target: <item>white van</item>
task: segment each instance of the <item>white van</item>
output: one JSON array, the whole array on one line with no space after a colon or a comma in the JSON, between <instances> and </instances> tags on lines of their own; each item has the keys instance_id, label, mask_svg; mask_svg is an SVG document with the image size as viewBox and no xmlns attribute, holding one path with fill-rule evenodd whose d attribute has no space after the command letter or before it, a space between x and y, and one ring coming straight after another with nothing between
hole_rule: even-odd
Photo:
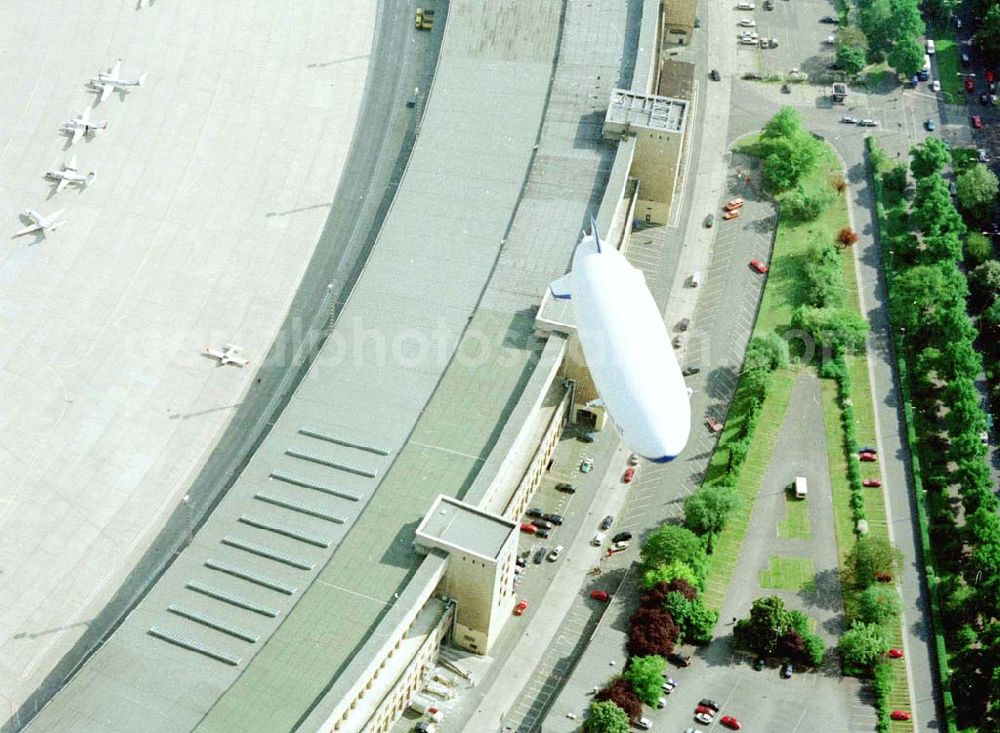
<instances>
[{"instance_id":1,"label":"white van","mask_svg":"<svg viewBox=\"0 0 1000 733\"><path fill-rule=\"evenodd\" d=\"M697 287L701 284L702 280L702 273L699 271L695 271L691 274L689 282L691 287Z\"/></svg>"},{"instance_id":2,"label":"white van","mask_svg":"<svg viewBox=\"0 0 1000 733\"><path fill-rule=\"evenodd\" d=\"M797 476L794 480L794 491L796 499L806 499L808 491L807 485L807 481L805 477Z\"/></svg>"},{"instance_id":3,"label":"white van","mask_svg":"<svg viewBox=\"0 0 1000 733\"><path fill-rule=\"evenodd\" d=\"M738 2L737 9L742 10L755 10L755 4L750 0L739 0Z\"/></svg>"},{"instance_id":4,"label":"white van","mask_svg":"<svg viewBox=\"0 0 1000 733\"><path fill-rule=\"evenodd\" d=\"M933 40L928 39L926 42L926 52L928 55L932 55L936 54L935 43Z\"/></svg>"},{"instance_id":5,"label":"white van","mask_svg":"<svg viewBox=\"0 0 1000 733\"><path fill-rule=\"evenodd\" d=\"M598 531L594 536L591 543L595 546L601 546L604 541L606 536L604 532Z\"/></svg>"}]
</instances>

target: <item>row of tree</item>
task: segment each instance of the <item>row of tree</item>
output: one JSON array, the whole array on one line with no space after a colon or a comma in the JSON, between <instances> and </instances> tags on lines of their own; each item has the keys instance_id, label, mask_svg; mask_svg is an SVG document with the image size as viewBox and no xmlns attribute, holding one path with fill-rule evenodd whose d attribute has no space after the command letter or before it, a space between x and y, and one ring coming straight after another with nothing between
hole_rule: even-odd
<instances>
[{"instance_id":1,"label":"row of tree","mask_svg":"<svg viewBox=\"0 0 1000 733\"><path fill-rule=\"evenodd\" d=\"M919 41L925 30L917 0L859 0L858 5L860 12L860 29L846 28L841 30L837 58L839 67L849 74L856 74L861 71L866 60L875 63L885 60L900 73L908 77L918 72L923 65L924 49Z\"/></svg>"},{"instance_id":2,"label":"row of tree","mask_svg":"<svg viewBox=\"0 0 1000 733\"><path fill-rule=\"evenodd\" d=\"M951 687L961 725L977 725L981 731L998 729L997 708L1000 703L1000 680L992 671L1000 656L1000 522L983 440L986 420L976 383L982 371L982 361L974 345L976 331L968 316L969 287L962 267L964 223L954 205L940 170L949 163L948 148L933 138L911 150L911 170L917 181L909 208L888 213L888 264L892 271L890 301L894 325L902 331L923 481L926 492L931 546L938 575L944 631L954 673ZM973 273L972 282L988 282L990 267ZM884 177L886 187L898 187L899 173L895 171Z\"/></svg>"}]
</instances>

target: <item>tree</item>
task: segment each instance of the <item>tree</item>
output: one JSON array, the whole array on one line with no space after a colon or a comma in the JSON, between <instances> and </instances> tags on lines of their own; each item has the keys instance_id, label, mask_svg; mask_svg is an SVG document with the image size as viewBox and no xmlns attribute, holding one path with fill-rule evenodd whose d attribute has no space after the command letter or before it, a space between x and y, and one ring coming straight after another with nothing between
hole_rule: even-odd
<instances>
[{"instance_id":1,"label":"tree","mask_svg":"<svg viewBox=\"0 0 1000 733\"><path fill-rule=\"evenodd\" d=\"M588 712L583 728L586 733L629 733L630 728L629 719L625 711L612 701L607 699L606 701L595 701L590 704Z\"/></svg>"},{"instance_id":2,"label":"tree","mask_svg":"<svg viewBox=\"0 0 1000 733\"><path fill-rule=\"evenodd\" d=\"M696 588L690 583L680 578L676 578L669 583L666 590L669 592L675 592L679 593L689 600L697 599L698 593Z\"/></svg>"},{"instance_id":3,"label":"tree","mask_svg":"<svg viewBox=\"0 0 1000 733\"><path fill-rule=\"evenodd\" d=\"M889 64L899 73L909 77L917 73L923 66L924 49L910 36L897 40L890 53L888 59Z\"/></svg>"},{"instance_id":4,"label":"tree","mask_svg":"<svg viewBox=\"0 0 1000 733\"><path fill-rule=\"evenodd\" d=\"M641 582L642 588L651 589L661 583L668 584L678 580L686 582L693 586L701 587L703 580L686 562L675 560L669 563L651 568L643 571Z\"/></svg>"},{"instance_id":5,"label":"tree","mask_svg":"<svg viewBox=\"0 0 1000 733\"><path fill-rule=\"evenodd\" d=\"M932 20L938 25L942 26L946 25L953 15L958 5L958 0L923 0L922 6L926 17Z\"/></svg>"},{"instance_id":6,"label":"tree","mask_svg":"<svg viewBox=\"0 0 1000 733\"><path fill-rule=\"evenodd\" d=\"M777 191L783 191L792 187L798 178L791 159L789 155L776 153L771 153L764 159L763 174L770 187Z\"/></svg>"},{"instance_id":7,"label":"tree","mask_svg":"<svg viewBox=\"0 0 1000 733\"><path fill-rule=\"evenodd\" d=\"M839 232L837 236L837 242L845 247L855 244L859 239L857 234L851 227L844 227Z\"/></svg>"},{"instance_id":8,"label":"tree","mask_svg":"<svg viewBox=\"0 0 1000 733\"><path fill-rule=\"evenodd\" d=\"M874 624L859 622L855 622L850 630L846 631L841 637L838 645L838 649L844 662L845 671L849 673L857 673L871 668L888 650L888 644L881 626Z\"/></svg>"},{"instance_id":9,"label":"tree","mask_svg":"<svg viewBox=\"0 0 1000 733\"><path fill-rule=\"evenodd\" d=\"M839 28L838 40L841 45L851 46L859 48L865 54L868 48L868 40L864 33L860 28L853 26L848 26Z\"/></svg>"},{"instance_id":10,"label":"tree","mask_svg":"<svg viewBox=\"0 0 1000 733\"><path fill-rule=\"evenodd\" d=\"M902 601L894 586L878 584L867 587L860 595L858 599L858 615L863 622L881 625L897 621L902 611Z\"/></svg>"},{"instance_id":11,"label":"tree","mask_svg":"<svg viewBox=\"0 0 1000 733\"><path fill-rule=\"evenodd\" d=\"M966 238L967 265L970 267L975 267L992 260L993 248L990 238L986 235L980 232L968 232Z\"/></svg>"},{"instance_id":12,"label":"tree","mask_svg":"<svg viewBox=\"0 0 1000 733\"><path fill-rule=\"evenodd\" d=\"M869 45L869 54L874 58L881 58L883 54L889 50L895 38L893 24L893 11L888 0L872 0L861 11L861 26L868 39Z\"/></svg>"},{"instance_id":13,"label":"tree","mask_svg":"<svg viewBox=\"0 0 1000 733\"><path fill-rule=\"evenodd\" d=\"M802 122L802 117L798 110L792 107L784 106L765 124L760 137L766 140L776 140L781 139L792 140L805 133Z\"/></svg>"},{"instance_id":14,"label":"tree","mask_svg":"<svg viewBox=\"0 0 1000 733\"><path fill-rule=\"evenodd\" d=\"M759 368L771 371L788 365L789 353L787 341L775 332L770 331L760 336L756 336L752 338L746 349L743 367L744 371Z\"/></svg>"},{"instance_id":15,"label":"tree","mask_svg":"<svg viewBox=\"0 0 1000 733\"><path fill-rule=\"evenodd\" d=\"M642 716L642 704L629 683L622 678L617 678L612 684L595 695L595 702L611 702L624 712L628 720L636 720Z\"/></svg>"},{"instance_id":16,"label":"tree","mask_svg":"<svg viewBox=\"0 0 1000 733\"><path fill-rule=\"evenodd\" d=\"M856 45L847 45L842 41L838 49L836 57L836 62L840 69L851 75L855 75L861 72L865 65L865 49Z\"/></svg>"},{"instance_id":17,"label":"tree","mask_svg":"<svg viewBox=\"0 0 1000 733\"><path fill-rule=\"evenodd\" d=\"M905 165L897 164L884 174L882 177L886 189L902 193L905 191L907 184L907 169Z\"/></svg>"},{"instance_id":18,"label":"tree","mask_svg":"<svg viewBox=\"0 0 1000 733\"><path fill-rule=\"evenodd\" d=\"M863 347L869 328L867 321L856 311L841 308L800 306L793 312L792 326L810 334L819 346L828 347L835 353L842 353L846 351L858 351Z\"/></svg>"},{"instance_id":19,"label":"tree","mask_svg":"<svg viewBox=\"0 0 1000 733\"><path fill-rule=\"evenodd\" d=\"M707 568L707 558L703 541L688 529L676 525L662 524L651 533L641 548L640 555L646 568L651 568L677 561L687 564L696 574L699 579L703 579Z\"/></svg>"},{"instance_id":20,"label":"tree","mask_svg":"<svg viewBox=\"0 0 1000 733\"><path fill-rule=\"evenodd\" d=\"M940 263L907 268L896 276L891 296L893 320L909 334L916 335L922 331L944 333L945 314L949 311L959 311L964 315L966 287L964 278L951 263ZM949 334L949 338L954 338L954 334Z\"/></svg>"},{"instance_id":21,"label":"tree","mask_svg":"<svg viewBox=\"0 0 1000 733\"><path fill-rule=\"evenodd\" d=\"M630 620L629 640L627 646L629 653L634 656L645 656L652 655L667 656L672 652L680 631L669 614L662 609L646 608L641 608L633 614Z\"/></svg>"},{"instance_id":22,"label":"tree","mask_svg":"<svg viewBox=\"0 0 1000 733\"><path fill-rule=\"evenodd\" d=\"M710 485L703 486L697 490L684 501L684 521L687 528L700 535L717 534L721 531L730 512L736 505L738 496L735 491L728 486Z\"/></svg>"},{"instance_id":23,"label":"tree","mask_svg":"<svg viewBox=\"0 0 1000 733\"><path fill-rule=\"evenodd\" d=\"M992 303L1000 293L1000 261L991 259L976 267L970 274L968 279L972 285L972 294L982 303Z\"/></svg>"},{"instance_id":24,"label":"tree","mask_svg":"<svg viewBox=\"0 0 1000 733\"><path fill-rule=\"evenodd\" d=\"M662 695L663 674L665 667L665 658L657 655L632 657L627 670L623 676L630 684L637 697L644 703L651 706L655 706Z\"/></svg>"},{"instance_id":25,"label":"tree","mask_svg":"<svg viewBox=\"0 0 1000 733\"><path fill-rule=\"evenodd\" d=\"M843 285L843 267L838 252L832 244L822 242L812 244L806 253L803 274L805 282L804 294L807 304L816 307L834 306L840 303Z\"/></svg>"},{"instance_id":26,"label":"tree","mask_svg":"<svg viewBox=\"0 0 1000 733\"><path fill-rule=\"evenodd\" d=\"M937 137L928 137L919 145L913 146L910 151L911 161L911 170L915 178L919 181L942 169L951 162L951 157L948 145Z\"/></svg>"},{"instance_id":27,"label":"tree","mask_svg":"<svg viewBox=\"0 0 1000 733\"><path fill-rule=\"evenodd\" d=\"M864 535L856 541L845 559L845 565L851 582L856 588L863 589L874 583L877 574L887 573L893 576L897 573L902 561L902 553L890 543L888 539L880 536Z\"/></svg>"},{"instance_id":28,"label":"tree","mask_svg":"<svg viewBox=\"0 0 1000 733\"><path fill-rule=\"evenodd\" d=\"M738 621L734 628L734 636L739 643L762 655L771 655L775 653L779 640L791 626L791 617L780 596L769 596L753 601L749 618Z\"/></svg>"},{"instance_id":29,"label":"tree","mask_svg":"<svg viewBox=\"0 0 1000 733\"><path fill-rule=\"evenodd\" d=\"M1000 51L1000 8L997 4L993 3L980 22L979 27L974 36L974 41L980 44L991 56Z\"/></svg>"},{"instance_id":30,"label":"tree","mask_svg":"<svg viewBox=\"0 0 1000 733\"><path fill-rule=\"evenodd\" d=\"M978 163L957 177L956 181L957 197L960 205L965 211L980 220L985 220L991 217L996 203L998 188L998 177L982 163Z\"/></svg>"}]
</instances>

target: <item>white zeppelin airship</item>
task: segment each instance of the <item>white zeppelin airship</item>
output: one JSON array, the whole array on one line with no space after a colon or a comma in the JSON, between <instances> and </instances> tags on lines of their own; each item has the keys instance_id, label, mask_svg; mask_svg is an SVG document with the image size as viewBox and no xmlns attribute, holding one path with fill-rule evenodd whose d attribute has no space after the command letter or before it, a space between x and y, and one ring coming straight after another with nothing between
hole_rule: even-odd
<instances>
[{"instance_id":1,"label":"white zeppelin airship","mask_svg":"<svg viewBox=\"0 0 1000 733\"><path fill-rule=\"evenodd\" d=\"M575 323L586 361L606 411L631 449L652 462L664 463L676 458L686 444L690 430L690 409L689 396L663 320L641 271L633 267L617 249L602 244L593 218L590 234L582 239L575 250L570 272L552 283L549 288L555 298L572 300Z\"/></svg>"}]
</instances>

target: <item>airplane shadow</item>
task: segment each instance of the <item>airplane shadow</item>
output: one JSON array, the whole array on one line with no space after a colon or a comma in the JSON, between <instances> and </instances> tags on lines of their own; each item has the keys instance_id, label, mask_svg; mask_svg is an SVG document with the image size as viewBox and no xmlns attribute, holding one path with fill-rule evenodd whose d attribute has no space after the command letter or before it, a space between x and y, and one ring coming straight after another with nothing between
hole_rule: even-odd
<instances>
[{"instance_id":1,"label":"airplane shadow","mask_svg":"<svg viewBox=\"0 0 1000 733\"><path fill-rule=\"evenodd\" d=\"M22 234L15 234L10 237L14 240L30 237L32 238L26 241L26 246L33 246L39 244L46 238L44 230L39 230L39 231ZM33 223L31 219L22 213L17 216L24 226L27 226Z\"/></svg>"}]
</instances>

